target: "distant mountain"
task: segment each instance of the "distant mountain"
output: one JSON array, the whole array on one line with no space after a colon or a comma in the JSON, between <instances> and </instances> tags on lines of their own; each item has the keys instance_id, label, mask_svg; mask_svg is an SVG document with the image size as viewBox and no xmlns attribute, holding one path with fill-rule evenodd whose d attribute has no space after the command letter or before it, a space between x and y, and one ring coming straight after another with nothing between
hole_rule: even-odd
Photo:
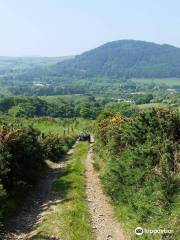
<instances>
[{"instance_id":1,"label":"distant mountain","mask_svg":"<svg viewBox=\"0 0 180 240\"><path fill-rule=\"evenodd\" d=\"M131 40L120 40L105 44L95 49L89 51L77 56L73 59L58 63L54 67L54 69L58 75L69 77L80 78L96 78L100 77L109 78L120 78L124 79L129 78L150 78L155 77L159 78L166 77L180 77L180 48L165 44L162 45L148 42Z\"/></svg>"}]
</instances>

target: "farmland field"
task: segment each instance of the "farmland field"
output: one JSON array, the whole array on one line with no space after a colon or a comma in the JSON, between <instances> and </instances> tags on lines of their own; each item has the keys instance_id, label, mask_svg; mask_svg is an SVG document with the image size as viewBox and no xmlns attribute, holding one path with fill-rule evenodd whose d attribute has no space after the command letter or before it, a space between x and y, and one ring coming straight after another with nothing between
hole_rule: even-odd
<instances>
[{"instance_id":1,"label":"farmland field","mask_svg":"<svg viewBox=\"0 0 180 240\"><path fill-rule=\"evenodd\" d=\"M74 134L78 135L79 132L85 130L85 129L88 130L91 128L92 121L87 120L78 118L74 119L54 119L48 118L40 118L33 121L33 127L35 128L46 134L56 134L61 136L69 134L70 135L74 135Z\"/></svg>"},{"instance_id":2,"label":"farmland field","mask_svg":"<svg viewBox=\"0 0 180 240\"><path fill-rule=\"evenodd\" d=\"M142 104L138 105L138 108L142 109L151 108L157 108L168 107L168 105L163 103L149 103L145 104Z\"/></svg>"},{"instance_id":3,"label":"farmland field","mask_svg":"<svg viewBox=\"0 0 180 240\"><path fill-rule=\"evenodd\" d=\"M161 78L163 79L158 78L154 78L146 79L148 78L144 78L140 79L131 79L132 82L139 84L147 84L147 85L151 84L155 84L160 85L164 84L170 87L177 85L180 86L180 78Z\"/></svg>"}]
</instances>

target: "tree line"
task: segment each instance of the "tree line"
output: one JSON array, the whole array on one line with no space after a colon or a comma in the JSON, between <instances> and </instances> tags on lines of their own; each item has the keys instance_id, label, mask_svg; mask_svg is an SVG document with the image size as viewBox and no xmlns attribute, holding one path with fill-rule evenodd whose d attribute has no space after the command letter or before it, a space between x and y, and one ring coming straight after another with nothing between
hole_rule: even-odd
<instances>
[{"instance_id":1,"label":"tree line","mask_svg":"<svg viewBox=\"0 0 180 240\"><path fill-rule=\"evenodd\" d=\"M45 100L38 97L5 97L0 100L0 114L6 114L13 117L39 117L43 116L58 117L67 118L80 117L88 119L95 119L98 115L102 109L105 104L105 101L97 100L93 97L88 97L84 100L75 101L71 99L69 100L64 100L60 98L51 103Z\"/></svg>"}]
</instances>

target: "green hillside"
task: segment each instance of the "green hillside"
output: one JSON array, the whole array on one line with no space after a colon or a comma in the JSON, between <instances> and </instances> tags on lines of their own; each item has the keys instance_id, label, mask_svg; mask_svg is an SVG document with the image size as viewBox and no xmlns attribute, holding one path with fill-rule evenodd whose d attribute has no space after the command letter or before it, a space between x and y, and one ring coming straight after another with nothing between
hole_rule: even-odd
<instances>
[{"instance_id":1,"label":"green hillside","mask_svg":"<svg viewBox=\"0 0 180 240\"><path fill-rule=\"evenodd\" d=\"M180 49L166 44L161 45L142 41L128 40L120 40L105 44L97 48L84 53L75 57L74 59L56 64L55 69L57 73L71 77L73 76L75 77L88 78L94 77L121 78L148 78L155 77L159 78L166 77L180 77Z\"/></svg>"}]
</instances>

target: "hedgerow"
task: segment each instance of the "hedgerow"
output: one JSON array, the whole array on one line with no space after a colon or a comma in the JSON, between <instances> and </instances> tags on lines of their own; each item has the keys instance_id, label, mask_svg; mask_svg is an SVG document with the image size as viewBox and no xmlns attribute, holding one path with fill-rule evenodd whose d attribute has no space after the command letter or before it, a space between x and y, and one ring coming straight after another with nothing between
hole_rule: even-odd
<instances>
[{"instance_id":1,"label":"hedgerow","mask_svg":"<svg viewBox=\"0 0 180 240\"><path fill-rule=\"evenodd\" d=\"M175 230L174 237L177 237L178 223L178 192L179 180L180 152L179 141L180 143L180 117L179 112L171 110L161 109L154 109L146 113L142 112L131 118L126 118L119 116L110 116L100 120L97 125L97 135L98 141L96 154L100 154L103 159L106 163L102 178L106 192L110 195L116 206L125 205L129 209L129 213L133 211L137 222L140 226L159 228L167 228ZM168 236L162 235L164 239Z\"/></svg>"},{"instance_id":2,"label":"hedgerow","mask_svg":"<svg viewBox=\"0 0 180 240\"><path fill-rule=\"evenodd\" d=\"M62 156L66 153L69 148L75 141L75 137L64 137L52 134L48 134L48 135L44 137L41 141L41 145L43 150L44 158L46 159L50 159L50 160L55 162L59 161Z\"/></svg>"},{"instance_id":3,"label":"hedgerow","mask_svg":"<svg viewBox=\"0 0 180 240\"><path fill-rule=\"evenodd\" d=\"M45 160L49 159L53 161L58 161L74 142L76 138L70 137L59 137L54 135L50 135L44 136L39 130L35 129L30 126L24 126L17 124L4 124L0 131L0 232L2 232L2 224L4 216L15 210L20 203L22 198L27 194L27 190L34 187L40 175L46 164Z\"/></svg>"}]
</instances>

